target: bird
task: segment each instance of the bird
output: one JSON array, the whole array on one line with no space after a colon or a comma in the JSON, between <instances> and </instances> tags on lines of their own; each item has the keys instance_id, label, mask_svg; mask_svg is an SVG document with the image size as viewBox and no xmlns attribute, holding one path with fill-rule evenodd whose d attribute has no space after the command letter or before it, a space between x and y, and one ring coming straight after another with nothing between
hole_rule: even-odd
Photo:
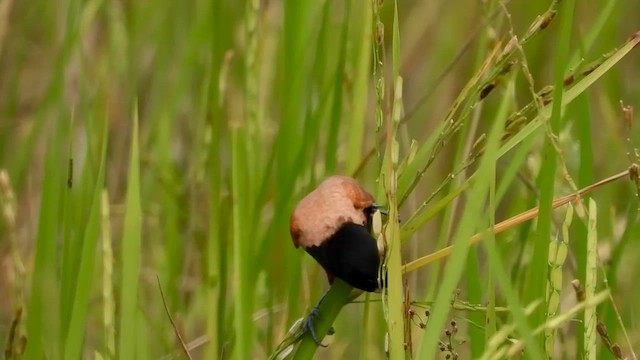
<instances>
[{"instance_id":1,"label":"bird","mask_svg":"<svg viewBox=\"0 0 640 360\"><path fill-rule=\"evenodd\" d=\"M374 197L361 186L359 182L351 177L337 175L329 177L320 183L317 187L298 202L290 218L290 235L296 248L301 247L317 261L324 268L330 285L337 277L353 287L368 292L373 292L380 288L378 276L383 250L379 248L375 239L371 234L372 215L377 211L386 214L374 201ZM317 316L319 307L326 295L326 291L311 313L304 325L305 330L309 331L316 344L324 346L317 338L313 328L313 318Z\"/></svg>"}]
</instances>

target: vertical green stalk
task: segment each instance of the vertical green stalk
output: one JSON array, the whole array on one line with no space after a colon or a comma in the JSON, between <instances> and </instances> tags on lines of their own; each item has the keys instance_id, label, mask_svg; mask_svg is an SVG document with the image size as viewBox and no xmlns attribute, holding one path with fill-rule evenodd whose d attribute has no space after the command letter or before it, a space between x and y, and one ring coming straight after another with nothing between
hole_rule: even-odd
<instances>
[{"instance_id":1,"label":"vertical green stalk","mask_svg":"<svg viewBox=\"0 0 640 360\"><path fill-rule=\"evenodd\" d=\"M57 263L56 259L57 253L56 247L59 217L62 189L64 183L62 174L64 169L60 149L62 148L59 134L53 133L48 139L40 207L40 215L36 240L34 265L30 296L30 300L28 306L26 323L27 327L27 346L25 351L24 358L38 360L46 357L54 359L60 357L57 348L60 342L57 321L52 312L56 311L59 298L56 275Z\"/></svg>"},{"instance_id":2,"label":"vertical green stalk","mask_svg":"<svg viewBox=\"0 0 640 360\"><path fill-rule=\"evenodd\" d=\"M184 240L180 237L182 229L181 217L182 209L180 205L181 195L181 184L180 173L174 166L172 159L174 151L172 145L173 137L175 137L176 127L171 118L172 103L168 102L157 107L157 123L151 126L151 136L154 140L150 147L155 159L154 165L162 180L161 190L156 197L160 207L160 212L158 216L162 219L162 226L158 228L156 232L149 235L162 241L164 249L160 276L163 280L163 288L167 295L166 304L172 312L180 308L181 300L179 283L184 266L185 251ZM148 191L143 188L143 192Z\"/></svg>"},{"instance_id":3,"label":"vertical green stalk","mask_svg":"<svg viewBox=\"0 0 640 360\"><path fill-rule=\"evenodd\" d=\"M233 207L233 259L234 295L236 299L234 306L236 343L235 348L235 358L240 359L247 359L251 357L252 341L251 319L253 294L252 287L255 285L250 276L253 266L251 259L253 255L249 243L250 234L247 230L247 225L251 225L252 219L250 176L249 162L251 154L251 130L257 121L258 101L257 42L257 35L259 0L248 0L246 11L245 29L247 38L247 51L244 64L245 70L245 118L243 122L231 125L231 155L232 159L231 172Z\"/></svg>"},{"instance_id":4,"label":"vertical green stalk","mask_svg":"<svg viewBox=\"0 0 640 360\"><path fill-rule=\"evenodd\" d=\"M340 41L338 60L335 69L333 80L333 96L331 114L329 122L329 127L328 138L325 151L325 166L326 172L330 174L335 172L337 161L337 157L335 152L338 147L338 137L342 118L343 108L343 96L344 78L350 21L349 21L351 6L351 0L346 0L344 5L345 12Z\"/></svg>"},{"instance_id":5,"label":"vertical green stalk","mask_svg":"<svg viewBox=\"0 0 640 360\"><path fill-rule=\"evenodd\" d=\"M576 99L571 112L575 118L584 120L574 122L576 136L579 144L580 153L579 156L580 161L578 170L577 181L579 187L584 187L594 182L594 159L592 139L593 134L591 124L590 104L593 95L589 93L583 93ZM572 243L572 253L575 259L577 269L576 274L576 279L584 279L586 266L587 252L587 241L577 241ZM571 232L574 238L583 240L587 238L587 225L582 221L576 221L572 227ZM584 337L578 335L575 347L577 353L580 353L584 347ZM577 322L575 328L576 333L584 333L584 322ZM610 335L614 336L617 326L609 328ZM606 303L603 307L609 306Z\"/></svg>"},{"instance_id":6,"label":"vertical green stalk","mask_svg":"<svg viewBox=\"0 0 640 360\"><path fill-rule=\"evenodd\" d=\"M568 254L569 232L573 216L573 206L570 204L567 209L564 221L562 225L562 231L561 238L551 241L549 248L548 265L549 263L549 274L547 284L546 300L547 304L546 320L549 321L555 317L560 308L560 300L563 278L562 267ZM547 358L552 359L555 345L556 328L545 328L545 350Z\"/></svg>"},{"instance_id":7,"label":"vertical green stalk","mask_svg":"<svg viewBox=\"0 0 640 360\"><path fill-rule=\"evenodd\" d=\"M82 356L87 314L89 310L89 303L90 293L95 279L93 275L95 267L97 240L99 238L100 230L101 196L104 185L104 180L107 145L107 123L106 118L102 132L100 159L99 168L91 196L91 200L88 204L90 212L87 221L79 251L77 255L78 264L73 293L69 324L64 345L64 359L76 359Z\"/></svg>"},{"instance_id":8,"label":"vertical green stalk","mask_svg":"<svg viewBox=\"0 0 640 360\"><path fill-rule=\"evenodd\" d=\"M121 253L122 261L121 286L119 351L118 358L125 359L136 359L136 349L138 330L138 316L138 301L139 279L141 263L141 223L142 213L140 197L140 172L138 112L136 105L133 112L133 124L128 175Z\"/></svg>"},{"instance_id":9,"label":"vertical green stalk","mask_svg":"<svg viewBox=\"0 0 640 360\"><path fill-rule=\"evenodd\" d=\"M231 217L224 216L221 178L222 179L220 159L218 153L220 146L220 138L211 135L209 147L209 162L207 163L210 181L209 186L209 227L206 247L207 255L207 273L209 281L207 285L209 308L207 312L207 331L211 341L206 350L206 358L216 358L220 356L222 337L222 327L224 323L226 306L225 298L228 272L226 259L227 239L222 236L221 225ZM214 135L222 128L220 119L215 119L214 123L207 131ZM213 110L217 113L221 116L221 112ZM217 108L217 103L213 106Z\"/></svg>"},{"instance_id":10,"label":"vertical green stalk","mask_svg":"<svg viewBox=\"0 0 640 360\"><path fill-rule=\"evenodd\" d=\"M249 287L255 285L248 279L248 271L251 264L250 254L248 247L248 234L245 230L246 213L245 209L248 198L246 191L246 155L245 151L246 137L242 125L236 125L231 128L231 153L233 166L231 170L233 205L232 203L233 229L233 271L234 295L234 326L236 342L235 347L235 359L250 359L251 314L250 301L249 297L251 293Z\"/></svg>"},{"instance_id":11,"label":"vertical green stalk","mask_svg":"<svg viewBox=\"0 0 640 360\"><path fill-rule=\"evenodd\" d=\"M206 245L206 273L208 281L206 286L207 320L207 334L211 341L206 347L205 358L219 358L223 341L221 329L226 319L226 304L225 299L227 280L227 263L226 258L227 239L223 238L220 224L224 224L229 217L224 217L222 189L223 167L220 154L223 137L218 135L225 134L223 105L223 100L226 92L229 63L223 61L227 47L224 28L230 27L231 17L225 10L225 4L220 1L210 2L212 21L204 20L209 27L202 31L210 33L212 45L209 56L211 57L208 67L208 75L203 81L203 87L209 90L203 90L200 112L205 129L202 140L207 148L207 160L206 165L209 182L207 187L209 194L209 224Z\"/></svg>"},{"instance_id":12,"label":"vertical green stalk","mask_svg":"<svg viewBox=\"0 0 640 360\"><path fill-rule=\"evenodd\" d=\"M312 39L312 21L316 19L311 16L313 7L321 3L295 0L284 0L284 11L281 56L281 76L279 86L273 88L282 94L281 106L282 116L279 120L279 126L273 148L273 169L278 180L273 204L278 209L291 209L290 201L296 181L297 175L309 171L312 166L304 167L308 160L301 156L307 149L317 145L317 139L310 143L300 141L305 138L300 131L301 127L305 130L311 125L318 126L305 120L309 114L308 104L309 80L309 63L305 61L309 43ZM284 298L288 298L287 318L291 319L299 317L300 304L296 299L299 294L301 278L301 257L288 242L282 253L276 256L284 262L284 274L287 294ZM274 238L277 224L281 230L286 228L289 212L282 211L276 213L272 221L273 226L268 229L262 244L267 245L269 240ZM269 176L270 168L264 176ZM300 156L300 161L295 160Z\"/></svg>"},{"instance_id":13,"label":"vertical green stalk","mask_svg":"<svg viewBox=\"0 0 640 360\"><path fill-rule=\"evenodd\" d=\"M115 359L116 352L115 341L116 332L115 329L115 300L113 292L113 266L114 260L111 242L112 242L108 191L105 189L102 193L102 207L102 232L101 236L102 244L102 259L103 275L102 290L103 310L104 344L103 359Z\"/></svg>"},{"instance_id":14,"label":"vertical green stalk","mask_svg":"<svg viewBox=\"0 0 640 360\"><path fill-rule=\"evenodd\" d=\"M221 232L219 228L222 218L222 210L220 206L222 200L220 195L221 191L218 157L215 155L218 148L218 142L212 138L210 162L208 163L210 178L209 188L210 194L209 198L210 204L209 226L206 246L207 258L207 290L209 307L207 313L207 333L211 340L206 349L206 358L215 358L220 356L220 328L224 318L224 303L223 298L225 295L224 280L226 277L226 269L222 260L226 255L224 251L225 247L223 242L227 240L220 236Z\"/></svg>"},{"instance_id":15,"label":"vertical green stalk","mask_svg":"<svg viewBox=\"0 0 640 360\"><path fill-rule=\"evenodd\" d=\"M84 226L78 226L78 218L84 220L87 218L75 216L78 212L85 212L84 207L91 205L87 202L83 202L84 198L91 198L91 193L87 195L83 188L92 189L93 184L89 185L87 180L91 178L92 168L86 165L81 184L73 184L74 179L73 150L73 137L69 137L67 155L68 159L67 186L62 196L62 206L61 221L63 229L63 236L60 279L60 297L61 339L66 339L73 308L73 300L76 289L77 277L79 273L78 268L83 239L79 234L84 230ZM58 128L66 128L68 133L72 133L75 110L69 122L61 120Z\"/></svg>"},{"instance_id":16,"label":"vertical green stalk","mask_svg":"<svg viewBox=\"0 0 640 360\"><path fill-rule=\"evenodd\" d=\"M587 255L584 290L585 302L594 298L597 282L597 207L594 199L589 199L588 227L587 232ZM584 359L589 360L595 360L597 356L597 344L596 325L597 321L596 312L596 307L586 307L584 314L585 331L584 334Z\"/></svg>"},{"instance_id":17,"label":"vertical green stalk","mask_svg":"<svg viewBox=\"0 0 640 360\"><path fill-rule=\"evenodd\" d=\"M318 312L320 315L314 319L314 325L316 334L321 338L325 336L343 307L348 303L350 294L353 288L348 284L340 279L336 278L321 305ZM305 332L293 358L295 360L305 360L312 359L315 352L319 347L312 338L309 332Z\"/></svg>"},{"instance_id":18,"label":"vertical green stalk","mask_svg":"<svg viewBox=\"0 0 640 360\"><path fill-rule=\"evenodd\" d=\"M383 125L384 117L385 82L384 73L384 25L381 21L380 16L380 4L379 0L371 0L372 7L373 33L374 42L373 49L373 79L375 86L376 100L375 115L376 131L378 134L378 143L380 143L380 129ZM378 149L377 154L380 159L380 152Z\"/></svg>"},{"instance_id":19,"label":"vertical green stalk","mask_svg":"<svg viewBox=\"0 0 640 360\"><path fill-rule=\"evenodd\" d=\"M300 149L300 138L295 130L299 127L300 119L305 116L304 111L307 99L304 95L307 90L305 81L309 67L305 61L306 48L310 39L310 27L308 23L311 19L310 15L313 2L294 0L284 0L283 47L283 74L281 82L281 90L283 102L282 116L275 145L279 157L277 173L282 174L288 173L295 159L296 152L290 149Z\"/></svg>"},{"instance_id":20,"label":"vertical green stalk","mask_svg":"<svg viewBox=\"0 0 640 360\"><path fill-rule=\"evenodd\" d=\"M355 7L359 10L350 12L356 14L357 22L360 26L357 30L355 38L361 39L356 47L357 52L353 55L354 78L350 120L348 123L348 147L346 164L347 174L354 174L361 160L361 157L365 125L365 112L367 101L367 90L369 81L369 77L371 58L372 36L372 10L370 6L367 6L367 0L357 0L350 5Z\"/></svg>"},{"instance_id":21,"label":"vertical green stalk","mask_svg":"<svg viewBox=\"0 0 640 360\"><path fill-rule=\"evenodd\" d=\"M496 280L507 302L512 313L514 323L514 327L504 326L494 334L494 339L500 337L500 334L507 335L516 328L527 347L526 351L532 358L537 359L542 358L542 353L536 345L532 334L532 330L528 324L526 316L531 312L527 309L532 309L536 307L536 303L528 304L526 309L522 309L522 304L514 287L511 283L510 275L495 244L495 234L489 233L483 241L484 248L488 255L488 262L493 276ZM498 128L502 128L507 115L506 110L515 97L514 83L513 77L509 83L507 91L501 103L496 119L494 122ZM496 166L495 161L498 157L499 149L499 144L496 140L495 126L488 138L486 150L484 156L495 159L493 163L487 163L487 167L491 164L491 171L495 180L496 172ZM493 346L491 339L485 349L485 352ZM495 191L495 186L490 184L490 191ZM482 175L478 174L478 181L481 181ZM495 198L495 193L490 195ZM492 220L491 225L496 224ZM481 163L480 168L484 168ZM494 214L489 216L493 218Z\"/></svg>"},{"instance_id":22,"label":"vertical green stalk","mask_svg":"<svg viewBox=\"0 0 640 360\"><path fill-rule=\"evenodd\" d=\"M355 48L352 58L352 66L354 70L353 92L351 99L351 116L347 126L348 137L346 166L347 174L354 174L361 160L365 121L365 110L368 98L367 93L371 59L372 35L372 9L368 4L368 0L351 1L350 6L355 7L359 11L351 11L351 17L355 24L352 28L356 34L354 37L361 40ZM359 352L360 359L367 359L370 351L369 343L372 333L370 325L373 321L371 310L370 295L366 294L363 312L363 330L360 337Z\"/></svg>"},{"instance_id":23,"label":"vertical green stalk","mask_svg":"<svg viewBox=\"0 0 640 360\"><path fill-rule=\"evenodd\" d=\"M474 312L468 313L468 322L479 324L485 322L486 328L471 326L467 329L472 358L479 358L484 351L486 340L492 336L496 329L495 298L495 286L493 276L484 277L480 270L482 266L478 256L478 251L474 249L469 252L466 268L466 300L473 303L482 303L485 293L487 300L487 313ZM484 102L475 103L476 99L470 99L473 103L473 109L468 121L463 122L460 133L453 164L462 164L470 157L473 144L479 135L478 130L484 109ZM501 25L502 19L498 18L495 24L490 25L482 31L477 41L478 45L475 56L475 68L482 68L483 62L487 58L490 41L489 34ZM450 234L455 222L454 213L455 215L464 201L460 198L456 198L448 209L447 221L442 223L447 225L447 234ZM495 182L491 182L489 196L489 224L495 224L495 209L501 200L495 198ZM465 170L448 185L449 189L459 187L468 177L470 172ZM500 6L497 1L490 1L482 6L484 15L488 16Z\"/></svg>"},{"instance_id":24,"label":"vertical green stalk","mask_svg":"<svg viewBox=\"0 0 640 360\"><path fill-rule=\"evenodd\" d=\"M385 261L388 273L386 293L387 307L386 311L387 319L387 327L389 339L389 359L403 359L407 356L404 345L405 341L404 325L405 319L403 308L403 298L404 294L402 276L401 244L396 196L397 179L395 170L398 162L399 144L395 138L398 123L400 119L400 110L402 95L402 78L398 77L396 81L393 117L388 126L388 135L383 170L381 175L384 186L389 209L389 218L384 230L385 243L387 248Z\"/></svg>"},{"instance_id":25,"label":"vertical green stalk","mask_svg":"<svg viewBox=\"0 0 640 360\"><path fill-rule=\"evenodd\" d=\"M251 169L254 174L261 174L263 165L261 149L263 145L262 138L262 125L260 122L260 112L259 85L260 73L258 43L260 0L248 0L246 7L246 13L245 28L247 40L247 47L244 65L245 73L245 124L247 135L246 151L247 157L247 169ZM247 220L249 226L257 226L261 214L260 207L255 207L247 212ZM247 176L247 189L252 195L260 180L254 178L254 176Z\"/></svg>"},{"instance_id":26,"label":"vertical green stalk","mask_svg":"<svg viewBox=\"0 0 640 360\"><path fill-rule=\"evenodd\" d=\"M535 301L545 292L545 282L548 272L549 240L551 236L552 214L551 204L554 198L557 158L556 147L554 146L555 138L561 128L563 104L563 87L564 73L569 60L569 49L574 6L574 0L566 0L561 11L563 17L559 39L556 49L557 54L555 66L553 100L550 118L546 124L547 138L542 154L543 161L538 178L538 186L540 190L540 212L532 259L530 264L527 279L527 285L523 300L527 303ZM544 322L544 312L546 305L535 309L530 319L535 325Z\"/></svg>"},{"instance_id":27,"label":"vertical green stalk","mask_svg":"<svg viewBox=\"0 0 640 360\"><path fill-rule=\"evenodd\" d=\"M394 4L393 38L392 49L393 65L394 97L390 116L386 120L386 146L381 175L389 209L389 218L384 230L384 236L386 248L385 264L387 268L386 306L387 328L389 339L389 359L398 360L408 357L405 351L405 315L403 310L404 302L404 294L402 276L401 243L398 216L398 210L396 194L397 188L397 177L396 170L398 165L399 151L399 144L396 139L397 129L402 113L402 97L403 81L399 74L399 26L397 0Z\"/></svg>"}]
</instances>

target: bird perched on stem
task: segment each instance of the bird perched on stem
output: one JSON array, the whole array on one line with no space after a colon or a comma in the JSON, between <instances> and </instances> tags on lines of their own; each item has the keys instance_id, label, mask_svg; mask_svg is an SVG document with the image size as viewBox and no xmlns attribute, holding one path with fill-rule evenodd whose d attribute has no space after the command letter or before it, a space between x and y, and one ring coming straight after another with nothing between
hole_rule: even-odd
<instances>
[{"instance_id":1,"label":"bird perched on stem","mask_svg":"<svg viewBox=\"0 0 640 360\"><path fill-rule=\"evenodd\" d=\"M295 247L302 247L325 269L330 284L336 278L340 278L352 286L371 293L379 288L378 275L383 250L379 249L376 241L371 234L372 216L379 208L371 194L364 190L355 179L344 176L333 176L328 178L298 203L290 219L290 232ZM317 338L312 325L313 319L317 315L318 309L326 294L325 292L305 323L305 330L309 331L317 344L323 346Z\"/></svg>"}]
</instances>

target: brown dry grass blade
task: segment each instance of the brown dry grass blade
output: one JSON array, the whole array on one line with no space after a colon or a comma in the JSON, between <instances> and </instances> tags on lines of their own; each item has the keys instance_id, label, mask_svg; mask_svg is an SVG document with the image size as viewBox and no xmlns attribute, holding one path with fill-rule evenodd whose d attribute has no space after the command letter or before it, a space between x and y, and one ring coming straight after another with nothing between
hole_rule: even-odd
<instances>
[{"instance_id":1,"label":"brown dry grass blade","mask_svg":"<svg viewBox=\"0 0 640 360\"><path fill-rule=\"evenodd\" d=\"M637 177L638 171L638 165L633 164L629 169L622 172L597 182L579 190L572 194L554 200L551 208L555 209L576 200L598 188L621 178L628 176ZM495 235L521 224L538 216L540 208L536 207L512 217L497 224L493 228L488 230ZM427 265L442 259L450 255L454 245L452 245L410 262L403 266L403 272L408 273L414 271ZM475 234L470 241L471 244L475 244L481 241L485 232ZM631 180L637 181L635 178Z\"/></svg>"}]
</instances>

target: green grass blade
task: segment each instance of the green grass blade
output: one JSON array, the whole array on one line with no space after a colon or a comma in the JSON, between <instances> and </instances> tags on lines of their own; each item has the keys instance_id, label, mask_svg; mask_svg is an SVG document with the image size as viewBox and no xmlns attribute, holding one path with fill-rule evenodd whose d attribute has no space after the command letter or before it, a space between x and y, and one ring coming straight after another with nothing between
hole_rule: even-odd
<instances>
[{"instance_id":1,"label":"green grass blade","mask_svg":"<svg viewBox=\"0 0 640 360\"><path fill-rule=\"evenodd\" d=\"M531 357L537 359L542 357L542 353L533 340L532 331L527 321L527 316L537 309L536 302L529 304L531 311L527 313L523 309L522 303L518 296L516 289L512 286L510 276L499 253L495 244L495 236L489 232L487 239L483 244L489 258L488 263L495 278L499 286L512 313L514 323L514 328L517 329L524 342ZM503 117L506 118L506 107L510 97L505 95L498 113L500 117L495 121L499 124L503 123ZM493 143L488 143L486 156L494 156L496 160L499 146L494 138ZM506 93L513 95L513 81ZM491 189L495 192L495 186Z\"/></svg>"},{"instance_id":2,"label":"green grass blade","mask_svg":"<svg viewBox=\"0 0 640 360\"><path fill-rule=\"evenodd\" d=\"M77 220L82 212L86 205L84 201L86 193L85 189L91 181L87 181L91 176L92 169L89 165L85 167L80 184L74 179L73 140L70 136L68 147L68 173L67 186L62 198L63 206L62 220L63 228L63 237L60 282L60 291L61 338L66 339L73 306L73 302L78 271L77 267L79 263L81 242L82 239L76 234L84 231L83 227L76 225L81 222ZM73 129L73 116L68 125L68 129ZM75 186L72 182L76 182Z\"/></svg>"},{"instance_id":3,"label":"green grass blade","mask_svg":"<svg viewBox=\"0 0 640 360\"><path fill-rule=\"evenodd\" d=\"M63 148L59 133L55 133L48 137L47 153L40 206L40 213L36 243L35 256L30 300L28 304L26 325L27 329L27 345L24 358L38 360L47 357L53 359L59 358L58 348L60 343L58 328L58 320L54 313L59 299L59 292L56 275L57 263L57 251L56 247L61 199L65 182L62 160L60 149Z\"/></svg>"},{"instance_id":4,"label":"green grass blade","mask_svg":"<svg viewBox=\"0 0 640 360\"><path fill-rule=\"evenodd\" d=\"M385 152L380 177L384 188L389 209L389 217L383 231L386 250L385 257L385 264L387 272L387 282L385 311L387 318L387 329L389 341L389 358L393 360L399 360L407 358L406 350L410 348L404 345L410 340L410 333L406 333L404 306L404 284L402 271L401 244L398 211L397 186L397 176L398 160L400 148L397 138L398 125L402 114L403 88L403 80L399 73L399 56L400 38L397 1L394 1L394 8L392 41L393 79L394 86L393 91L393 102L391 116L386 119L386 129L387 135Z\"/></svg>"},{"instance_id":5,"label":"green grass blade","mask_svg":"<svg viewBox=\"0 0 640 360\"><path fill-rule=\"evenodd\" d=\"M251 307L252 297L250 287L254 286L249 277L250 258L252 254L249 247L249 234L245 226L246 216L247 190L246 175L248 170L246 166L246 150L244 146L247 140L242 128L231 129L231 142L233 166L232 171L233 211L233 278L236 285L234 293L236 300L234 304L234 328L236 340L235 348L237 359L243 359L250 358L251 346Z\"/></svg>"},{"instance_id":6,"label":"green grass blade","mask_svg":"<svg viewBox=\"0 0 640 360\"><path fill-rule=\"evenodd\" d=\"M86 318L89 311L89 303L90 293L95 280L94 271L96 260L96 249L100 231L101 198L104 185L104 179L107 145L107 127L105 120L100 156L100 163L96 182L94 186L89 216L82 243L82 249L78 260L79 264L74 293L73 303L67 336L65 340L64 355L64 359L73 359L80 358L82 354L82 348L85 335Z\"/></svg>"},{"instance_id":7,"label":"green grass blade","mask_svg":"<svg viewBox=\"0 0 640 360\"><path fill-rule=\"evenodd\" d=\"M551 204L554 198L557 161L557 146L555 138L561 128L563 113L563 83L566 69L568 65L570 38L573 20L574 0L563 1L562 13L562 26L557 47L557 57L555 65L553 101L551 115L546 126L547 132L547 138L542 154L544 161L540 170L537 183L540 193L540 212L537 226L532 259L528 267L527 286L523 295L523 302L530 303L540 299L540 295L545 293L545 282L548 272L549 239L551 238L552 213ZM535 310L531 317L533 324L543 323L545 305Z\"/></svg>"},{"instance_id":8,"label":"green grass blade","mask_svg":"<svg viewBox=\"0 0 640 360\"><path fill-rule=\"evenodd\" d=\"M340 279L336 279L328 292L319 309L319 315L314 321L314 326L316 330L316 334L319 338L323 338L327 333L345 304L347 303L352 287ZM307 332L303 334L302 340L293 357L294 360L308 360L313 358L318 346L311 337L310 333Z\"/></svg>"},{"instance_id":9,"label":"green grass blade","mask_svg":"<svg viewBox=\"0 0 640 360\"><path fill-rule=\"evenodd\" d=\"M547 309L546 313L547 321L549 321L559 313L562 287L563 275L562 268L569 250L569 228L571 224L573 216L573 206L569 203L562 227L561 238L553 240L550 244L549 251L549 277L547 281ZM556 340L556 329L549 329L545 331L545 350L547 358L553 358Z\"/></svg>"},{"instance_id":10,"label":"green grass blade","mask_svg":"<svg viewBox=\"0 0 640 360\"><path fill-rule=\"evenodd\" d=\"M568 107L568 111L579 119L585 119L585 121L579 121L575 122L575 130L579 145L579 152L580 162L578 170L577 181L579 187L583 187L594 182L594 156L593 147L596 140L592 138L591 113L589 108L592 96L588 93L584 93L578 97L572 106ZM585 279L585 274L587 254L587 242L582 239L587 239L587 231L586 224L581 221L577 221L572 225L571 232L574 238L582 240L572 242L572 253L575 258L577 271L576 272L576 278L581 279ZM576 349L579 354L584 349L584 337L580 336L576 339ZM576 333L584 333L584 322L577 322L576 327Z\"/></svg>"},{"instance_id":11,"label":"green grass blade","mask_svg":"<svg viewBox=\"0 0 640 360\"><path fill-rule=\"evenodd\" d=\"M384 161L385 166L382 170L381 177L384 186L389 208L389 218L384 230L384 238L386 246L386 265L388 273L388 282L386 292L388 305L387 312L387 329L389 336L389 359L402 359L406 358L405 347L405 337L410 335L405 333L405 315L403 311L403 299L404 293L402 275L401 244L396 193L397 179L395 170L398 164L399 145L395 136L400 118L402 99L402 77L397 77L394 92L393 118L388 126L388 138ZM397 29L394 25L394 41L397 41ZM396 8L395 20L397 21L397 10Z\"/></svg>"},{"instance_id":12,"label":"green grass blade","mask_svg":"<svg viewBox=\"0 0 640 360\"><path fill-rule=\"evenodd\" d=\"M597 264L597 248L598 244L597 225L597 207L594 199L589 199L589 203L587 245L586 276L584 286L584 291L585 301L593 299L596 293L598 265ZM584 338L584 359L589 360L595 360L597 356L597 338L596 329L597 317L595 308L591 307L585 309L584 318L585 327Z\"/></svg>"},{"instance_id":13,"label":"green grass blade","mask_svg":"<svg viewBox=\"0 0 640 360\"><path fill-rule=\"evenodd\" d=\"M140 166L139 143L138 112L137 108L133 110L132 132L125 209L121 253L121 276L119 339L118 359L131 359L136 358L138 343L138 336L140 329L138 306L139 279L141 266L141 251L142 235L141 228L142 213L140 195Z\"/></svg>"},{"instance_id":14,"label":"green grass blade","mask_svg":"<svg viewBox=\"0 0 640 360\"><path fill-rule=\"evenodd\" d=\"M330 174L336 172L337 158L335 151L338 147L338 136L340 133L340 127L342 123L343 107L343 103L344 91L343 93L345 67L347 52L349 28L350 21L349 21L351 6L351 0L347 0L344 5L345 9L344 21L342 26L339 47L338 61L335 67L334 84L331 114L329 124L328 140L326 145L325 162L326 172Z\"/></svg>"},{"instance_id":15,"label":"green grass blade","mask_svg":"<svg viewBox=\"0 0 640 360\"><path fill-rule=\"evenodd\" d=\"M369 79L370 67L370 59L372 43L372 10L367 0L357 0L351 2L351 6L358 10L356 11L351 11L352 18L355 18L360 27L352 26L351 28L358 32L356 36L360 41L356 47L352 59L352 66L355 70L353 89L351 100L351 116L348 125L348 147L346 164L347 174L353 174L356 170L361 160L362 154L363 139L365 134L365 113L367 102L367 88Z\"/></svg>"},{"instance_id":16,"label":"green grass blade","mask_svg":"<svg viewBox=\"0 0 640 360\"><path fill-rule=\"evenodd\" d=\"M114 283L113 278L114 259L112 245L109 199L107 190L103 190L101 199L102 231L101 238L102 244L102 263L103 279L102 286L103 308L104 346L104 352L102 356L105 359L115 359L116 351L116 336L115 319L116 315L115 306L115 300L113 292Z\"/></svg>"}]
</instances>

